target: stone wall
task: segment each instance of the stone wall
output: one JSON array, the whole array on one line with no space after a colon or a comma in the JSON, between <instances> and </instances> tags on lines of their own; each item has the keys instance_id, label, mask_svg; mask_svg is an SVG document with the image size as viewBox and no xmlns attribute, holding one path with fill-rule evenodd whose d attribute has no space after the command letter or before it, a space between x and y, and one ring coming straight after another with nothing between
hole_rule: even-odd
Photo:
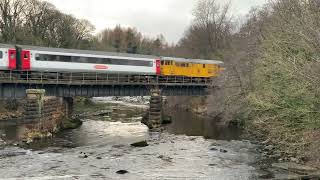
<instances>
[{"instance_id":1,"label":"stone wall","mask_svg":"<svg viewBox=\"0 0 320 180\"><path fill-rule=\"evenodd\" d=\"M28 123L28 129L26 132L26 136L25 138L29 141L34 140L32 139L47 137L58 131L63 125L64 121L69 121L69 118L72 112L72 107L68 104L72 103L72 99L63 100L63 98L53 97L44 97L44 90L28 90L27 95L24 114L24 123Z\"/></svg>"},{"instance_id":2,"label":"stone wall","mask_svg":"<svg viewBox=\"0 0 320 180\"><path fill-rule=\"evenodd\" d=\"M17 122L21 120L23 114L25 101L22 99L0 99L0 121L6 121Z\"/></svg>"},{"instance_id":3,"label":"stone wall","mask_svg":"<svg viewBox=\"0 0 320 180\"><path fill-rule=\"evenodd\" d=\"M26 121L31 124L33 124L29 126L29 131L36 131L39 133L51 133L51 134L58 131L59 130L62 123L66 118L65 113L64 106L63 102L61 98L53 97L43 97L42 102L39 102L38 99L34 98L29 98L27 99L27 103L25 105L25 112L24 117L25 121Z\"/></svg>"}]
</instances>

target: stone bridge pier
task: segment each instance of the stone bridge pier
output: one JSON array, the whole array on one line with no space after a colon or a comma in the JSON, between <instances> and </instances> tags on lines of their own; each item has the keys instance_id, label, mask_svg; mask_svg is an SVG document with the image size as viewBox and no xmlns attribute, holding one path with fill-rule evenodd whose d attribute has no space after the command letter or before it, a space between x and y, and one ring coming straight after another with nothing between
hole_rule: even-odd
<instances>
[{"instance_id":1,"label":"stone bridge pier","mask_svg":"<svg viewBox=\"0 0 320 180\"><path fill-rule=\"evenodd\" d=\"M147 125L150 129L159 128L162 124L162 99L161 90L158 88L154 88L150 90L151 97L150 99L149 110L147 114L144 118L142 122L143 123Z\"/></svg>"},{"instance_id":2,"label":"stone bridge pier","mask_svg":"<svg viewBox=\"0 0 320 180\"><path fill-rule=\"evenodd\" d=\"M75 100L71 97L64 97L62 98L65 112L65 116L68 120L69 119L72 117L73 111L74 101L72 100Z\"/></svg>"},{"instance_id":3,"label":"stone bridge pier","mask_svg":"<svg viewBox=\"0 0 320 180\"><path fill-rule=\"evenodd\" d=\"M41 89L29 89L25 91L27 95L26 99L26 103L24 106L24 118L27 122L31 124L29 131L29 135L27 134L28 138L42 138L42 136L47 136L51 135L61 129L66 122L69 121L72 115L73 107L73 98L68 97L62 98L55 97L49 96L45 96L45 90Z\"/></svg>"}]
</instances>

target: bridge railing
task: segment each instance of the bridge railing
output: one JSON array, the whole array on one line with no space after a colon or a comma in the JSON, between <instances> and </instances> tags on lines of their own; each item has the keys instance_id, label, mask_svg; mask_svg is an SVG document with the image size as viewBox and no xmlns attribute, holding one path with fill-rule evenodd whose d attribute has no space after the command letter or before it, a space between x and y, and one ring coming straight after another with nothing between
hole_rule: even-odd
<instances>
[{"instance_id":1,"label":"bridge railing","mask_svg":"<svg viewBox=\"0 0 320 180\"><path fill-rule=\"evenodd\" d=\"M89 85L153 85L172 85L195 86L213 86L213 78L195 78L191 77L169 76L141 75L120 74L100 73L92 73L86 72L82 73L60 72L42 72L20 71L9 71L5 72L0 72L0 83L18 83L41 84L50 84Z\"/></svg>"}]
</instances>

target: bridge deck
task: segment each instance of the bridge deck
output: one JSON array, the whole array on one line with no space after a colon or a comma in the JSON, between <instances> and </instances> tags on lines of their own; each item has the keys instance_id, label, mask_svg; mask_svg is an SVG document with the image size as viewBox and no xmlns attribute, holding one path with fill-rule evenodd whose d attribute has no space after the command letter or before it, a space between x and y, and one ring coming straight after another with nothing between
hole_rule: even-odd
<instances>
[{"instance_id":1,"label":"bridge deck","mask_svg":"<svg viewBox=\"0 0 320 180\"><path fill-rule=\"evenodd\" d=\"M72 73L50 72L40 72L18 71L9 71L11 72L1 73L0 76L0 83L28 84L43 84L66 85L150 85L173 86L204 86L209 87L214 85L212 79L206 79L186 77L168 76L133 75L112 74L94 73Z\"/></svg>"},{"instance_id":2,"label":"bridge deck","mask_svg":"<svg viewBox=\"0 0 320 180\"><path fill-rule=\"evenodd\" d=\"M140 75L105 74L99 73L70 73L48 72L9 71L11 72L0 72L0 98L22 98L26 96L25 89L45 89L48 96L71 97L79 96L90 97L117 96L146 96L150 95L150 89L157 88L161 89L162 95L167 96L185 96L204 95L208 94L207 89L213 86L213 80L211 79L190 78L184 77L173 77L175 76L166 77L160 76Z\"/></svg>"}]
</instances>

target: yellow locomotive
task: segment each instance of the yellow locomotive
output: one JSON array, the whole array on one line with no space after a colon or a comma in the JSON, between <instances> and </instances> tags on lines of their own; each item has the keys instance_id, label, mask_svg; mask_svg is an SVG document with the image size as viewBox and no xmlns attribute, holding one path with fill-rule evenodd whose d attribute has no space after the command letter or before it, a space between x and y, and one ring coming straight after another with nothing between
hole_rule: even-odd
<instances>
[{"instance_id":1,"label":"yellow locomotive","mask_svg":"<svg viewBox=\"0 0 320 180\"><path fill-rule=\"evenodd\" d=\"M176 58L172 57L162 57L161 60L161 75L168 76L181 76L190 77L205 78L209 78L218 76L220 72L224 70L225 69L220 66L224 63L220 61L211 60L193 59Z\"/></svg>"}]
</instances>

